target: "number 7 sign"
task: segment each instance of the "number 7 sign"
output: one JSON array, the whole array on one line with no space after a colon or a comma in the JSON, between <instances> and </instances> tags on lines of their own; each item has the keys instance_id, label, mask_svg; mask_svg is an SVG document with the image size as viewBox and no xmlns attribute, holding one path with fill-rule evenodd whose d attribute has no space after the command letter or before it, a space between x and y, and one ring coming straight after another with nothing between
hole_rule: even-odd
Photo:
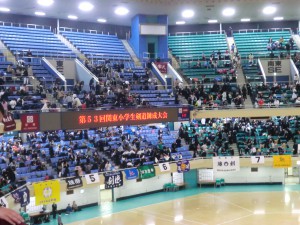
<instances>
[{"instance_id":1,"label":"number 7 sign","mask_svg":"<svg viewBox=\"0 0 300 225\"><path fill-rule=\"evenodd\" d=\"M264 160L265 162L264 157L265 156L251 156L251 163L254 164L264 164Z\"/></svg>"}]
</instances>

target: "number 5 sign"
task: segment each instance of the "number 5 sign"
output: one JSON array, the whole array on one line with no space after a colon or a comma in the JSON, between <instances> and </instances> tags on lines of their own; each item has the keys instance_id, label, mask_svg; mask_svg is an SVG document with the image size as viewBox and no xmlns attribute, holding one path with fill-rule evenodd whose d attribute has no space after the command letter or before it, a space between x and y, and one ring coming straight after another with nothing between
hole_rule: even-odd
<instances>
[{"instance_id":1,"label":"number 5 sign","mask_svg":"<svg viewBox=\"0 0 300 225\"><path fill-rule=\"evenodd\" d=\"M251 163L254 164L264 164L264 156L251 156Z\"/></svg>"},{"instance_id":2,"label":"number 5 sign","mask_svg":"<svg viewBox=\"0 0 300 225\"><path fill-rule=\"evenodd\" d=\"M98 183L100 182L99 177L100 176L96 173L92 173L94 174L89 174L85 175L86 181L87 184L91 184Z\"/></svg>"},{"instance_id":3,"label":"number 5 sign","mask_svg":"<svg viewBox=\"0 0 300 225\"><path fill-rule=\"evenodd\" d=\"M161 172L171 171L170 170L170 166L169 162L163 162L165 163L160 163L159 165Z\"/></svg>"}]
</instances>

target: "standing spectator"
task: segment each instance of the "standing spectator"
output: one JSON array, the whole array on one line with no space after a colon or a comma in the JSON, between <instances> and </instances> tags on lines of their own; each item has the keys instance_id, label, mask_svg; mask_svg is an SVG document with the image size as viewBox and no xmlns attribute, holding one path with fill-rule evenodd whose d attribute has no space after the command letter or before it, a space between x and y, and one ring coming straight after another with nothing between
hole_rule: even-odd
<instances>
[{"instance_id":1,"label":"standing spectator","mask_svg":"<svg viewBox=\"0 0 300 225\"><path fill-rule=\"evenodd\" d=\"M55 203L52 204L52 209L53 219L56 219L57 209L57 204Z\"/></svg>"},{"instance_id":2,"label":"standing spectator","mask_svg":"<svg viewBox=\"0 0 300 225\"><path fill-rule=\"evenodd\" d=\"M57 218L58 225L63 225L62 218L61 217L61 213L58 214L58 220Z\"/></svg>"}]
</instances>

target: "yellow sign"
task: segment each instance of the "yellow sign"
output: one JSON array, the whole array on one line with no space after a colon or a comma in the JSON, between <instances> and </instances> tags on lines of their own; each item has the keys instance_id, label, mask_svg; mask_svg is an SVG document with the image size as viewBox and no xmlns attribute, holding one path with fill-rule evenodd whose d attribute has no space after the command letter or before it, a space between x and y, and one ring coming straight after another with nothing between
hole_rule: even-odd
<instances>
[{"instance_id":1,"label":"yellow sign","mask_svg":"<svg viewBox=\"0 0 300 225\"><path fill-rule=\"evenodd\" d=\"M55 180L51 181L47 181L36 183L33 184L35 196L35 204L38 205L45 205L50 204L55 202L56 203L60 201L60 184L58 180Z\"/></svg>"},{"instance_id":2,"label":"yellow sign","mask_svg":"<svg viewBox=\"0 0 300 225\"><path fill-rule=\"evenodd\" d=\"M277 156L273 156L273 168L287 168L292 166L292 162L291 155L275 155Z\"/></svg>"}]
</instances>

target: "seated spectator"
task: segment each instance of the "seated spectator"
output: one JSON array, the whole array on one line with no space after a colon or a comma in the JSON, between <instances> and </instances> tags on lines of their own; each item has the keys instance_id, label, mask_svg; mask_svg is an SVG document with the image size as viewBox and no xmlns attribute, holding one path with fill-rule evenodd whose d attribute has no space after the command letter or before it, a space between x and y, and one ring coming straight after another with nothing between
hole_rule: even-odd
<instances>
[{"instance_id":1,"label":"seated spectator","mask_svg":"<svg viewBox=\"0 0 300 225\"><path fill-rule=\"evenodd\" d=\"M73 108L77 109L80 108L81 108L82 104L80 100L75 93L73 96L73 100L72 104Z\"/></svg>"},{"instance_id":2,"label":"seated spectator","mask_svg":"<svg viewBox=\"0 0 300 225\"><path fill-rule=\"evenodd\" d=\"M66 208L66 215L68 215L72 212L72 208L69 203L68 206Z\"/></svg>"},{"instance_id":3,"label":"seated spectator","mask_svg":"<svg viewBox=\"0 0 300 225\"><path fill-rule=\"evenodd\" d=\"M75 212L79 211L78 207L75 201L73 201L72 208L73 212Z\"/></svg>"}]
</instances>

